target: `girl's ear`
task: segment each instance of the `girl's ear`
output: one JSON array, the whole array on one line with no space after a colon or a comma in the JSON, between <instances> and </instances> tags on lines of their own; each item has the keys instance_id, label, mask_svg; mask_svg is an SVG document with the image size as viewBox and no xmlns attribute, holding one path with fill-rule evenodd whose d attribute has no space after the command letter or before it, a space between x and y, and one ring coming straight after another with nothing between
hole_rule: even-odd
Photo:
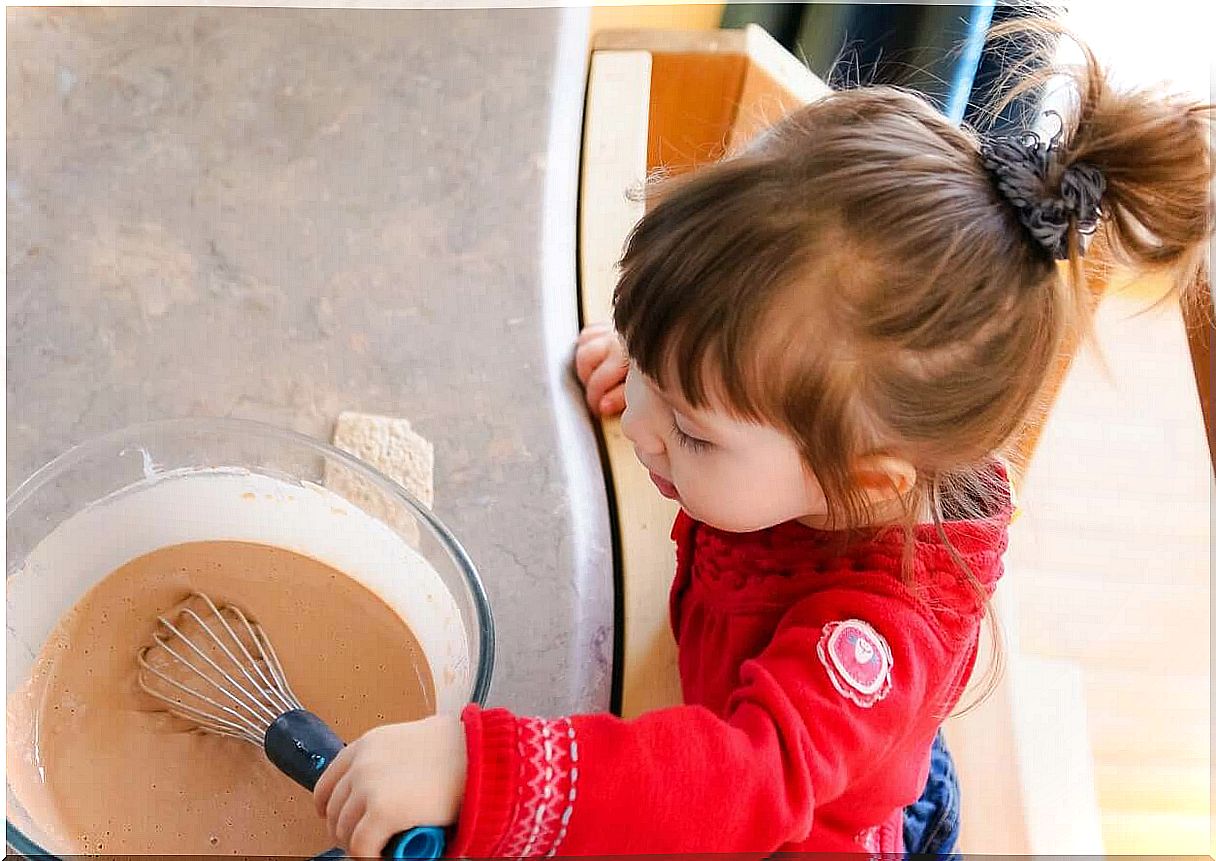
<instances>
[{"instance_id":1,"label":"girl's ear","mask_svg":"<svg viewBox=\"0 0 1216 861\"><path fill-rule=\"evenodd\" d=\"M894 500L904 496L914 487L917 476L916 468L906 460L891 455L868 455L858 460L853 471L853 480L860 489L867 494L872 503L880 503Z\"/></svg>"}]
</instances>

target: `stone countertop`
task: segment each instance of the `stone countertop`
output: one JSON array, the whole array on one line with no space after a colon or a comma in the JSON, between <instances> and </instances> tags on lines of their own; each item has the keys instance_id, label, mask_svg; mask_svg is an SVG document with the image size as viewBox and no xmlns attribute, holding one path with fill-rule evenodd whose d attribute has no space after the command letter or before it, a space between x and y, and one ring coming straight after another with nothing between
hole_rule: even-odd
<instances>
[{"instance_id":1,"label":"stone countertop","mask_svg":"<svg viewBox=\"0 0 1216 861\"><path fill-rule=\"evenodd\" d=\"M405 417L436 446L436 512L459 536L482 573L496 618L499 655L489 702L534 715L608 708L613 648L613 593L609 513L598 448L569 364L578 325L575 244L579 144L587 46L587 9L371 10L241 8L8 8L8 354L8 492L46 460L95 435L149 419L195 415L249 417L327 440L338 412L348 409Z\"/></svg>"}]
</instances>

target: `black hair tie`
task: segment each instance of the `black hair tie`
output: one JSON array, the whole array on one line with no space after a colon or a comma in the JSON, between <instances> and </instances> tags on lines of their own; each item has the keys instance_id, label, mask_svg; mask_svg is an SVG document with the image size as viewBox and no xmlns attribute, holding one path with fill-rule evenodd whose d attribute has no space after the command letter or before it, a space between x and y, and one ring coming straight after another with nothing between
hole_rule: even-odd
<instances>
[{"instance_id":1,"label":"black hair tie","mask_svg":"<svg viewBox=\"0 0 1216 861\"><path fill-rule=\"evenodd\" d=\"M1064 169L1057 194L1051 197L1046 190L1047 174L1051 161L1057 152L1063 127L1046 145L1033 130L1018 135L997 137L980 144L981 163L992 175L999 191L1016 210L1020 221L1035 240L1057 260L1067 259L1069 227L1073 222L1081 235L1094 233L1102 214L1100 203L1106 188L1105 176L1095 167L1086 163L1076 163Z\"/></svg>"}]
</instances>

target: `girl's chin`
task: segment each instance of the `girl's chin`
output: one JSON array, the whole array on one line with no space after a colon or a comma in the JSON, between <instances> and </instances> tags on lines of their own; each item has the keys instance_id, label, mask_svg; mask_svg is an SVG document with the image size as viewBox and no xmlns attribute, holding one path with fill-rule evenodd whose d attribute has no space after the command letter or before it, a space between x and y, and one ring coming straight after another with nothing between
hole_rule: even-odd
<instances>
[{"instance_id":1,"label":"girl's chin","mask_svg":"<svg viewBox=\"0 0 1216 861\"><path fill-rule=\"evenodd\" d=\"M721 520L710 515L701 517L681 502L681 506L690 518L722 532L741 534L759 532L790 521L786 520L742 521Z\"/></svg>"}]
</instances>

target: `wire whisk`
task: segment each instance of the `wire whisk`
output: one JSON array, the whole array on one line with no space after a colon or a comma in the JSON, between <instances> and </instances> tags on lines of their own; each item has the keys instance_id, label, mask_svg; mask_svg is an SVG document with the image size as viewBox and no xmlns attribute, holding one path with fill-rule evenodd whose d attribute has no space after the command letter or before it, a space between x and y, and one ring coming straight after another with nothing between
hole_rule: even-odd
<instances>
[{"instance_id":1,"label":"wire whisk","mask_svg":"<svg viewBox=\"0 0 1216 861\"><path fill-rule=\"evenodd\" d=\"M173 715L188 722L198 731L237 739L260 747L275 766L310 791L345 744L323 721L305 708L290 686L281 663L264 629L241 609L231 604L218 605L201 592L192 592L172 619L159 615L152 642L138 652L138 686ZM446 837L440 828L419 827L394 835L381 854L386 858L435 859L442 855Z\"/></svg>"},{"instance_id":2,"label":"wire whisk","mask_svg":"<svg viewBox=\"0 0 1216 861\"><path fill-rule=\"evenodd\" d=\"M183 606L174 622L160 615L153 643L139 652L139 683L142 690L167 706L167 712L193 723L199 730L243 740L262 747L271 724L286 712L305 709L288 682L276 652L261 626L249 619L241 609L227 603L220 608L207 596L196 591L187 599L200 602L207 610L207 620L190 606Z\"/></svg>"}]
</instances>

